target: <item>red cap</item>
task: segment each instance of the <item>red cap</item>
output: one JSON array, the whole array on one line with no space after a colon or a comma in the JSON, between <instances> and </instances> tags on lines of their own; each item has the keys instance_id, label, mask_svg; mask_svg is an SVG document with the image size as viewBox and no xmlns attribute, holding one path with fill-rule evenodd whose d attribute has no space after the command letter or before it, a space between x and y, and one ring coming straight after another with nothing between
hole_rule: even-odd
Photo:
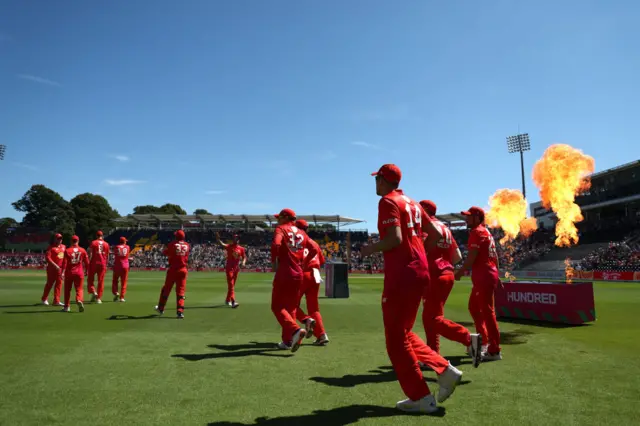
<instances>
[{"instance_id":1,"label":"red cap","mask_svg":"<svg viewBox=\"0 0 640 426\"><path fill-rule=\"evenodd\" d=\"M475 216L479 217L483 222L485 218L485 213L483 209L479 207L473 206L466 211L462 211L461 214L465 216Z\"/></svg>"},{"instance_id":2,"label":"red cap","mask_svg":"<svg viewBox=\"0 0 640 426\"><path fill-rule=\"evenodd\" d=\"M275 215L276 218L279 218L280 216L285 217L287 217L291 219L296 219L296 215L294 211L290 209L286 208L282 210L281 209L280 213Z\"/></svg>"},{"instance_id":3,"label":"red cap","mask_svg":"<svg viewBox=\"0 0 640 426\"><path fill-rule=\"evenodd\" d=\"M58 234L55 234L55 239L62 239L63 237L60 233L56 233Z\"/></svg>"},{"instance_id":4,"label":"red cap","mask_svg":"<svg viewBox=\"0 0 640 426\"><path fill-rule=\"evenodd\" d=\"M96 234L98 237L102 237L103 236L103 232L100 230L98 230Z\"/></svg>"},{"instance_id":5,"label":"red cap","mask_svg":"<svg viewBox=\"0 0 640 426\"><path fill-rule=\"evenodd\" d=\"M120 240L120 244L126 244L127 240L126 237L122 236L121 238L120 236L119 242Z\"/></svg>"},{"instance_id":6,"label":"red cap","mask_svg":"<svg viewBox=\"0 0 640 426\"><path fill-rule=\"evenodd\" d=\"M303 219L296 220L295 225L295 226L302 229L306 231L307 230L309 226L307 221Z\"/></svg>"},{"instance_id":7,"label":"red cap","mask_svg":"<svg viewBox=\"0 0 640 426\"><path fill-rule=\"evenodd\" d=\"M79 237L77 235L73 235L71 239L72 242L77 242L79 241Z\"/></svg>"},{"instance_id":8,"label":"red cap","mask_svg":"<svg viewBox=\"0 0 640 426\"><path fill-rule=\"evenodd\" d=\"M435 203L433 201L429 200L424 200L420 201L420 203L421 207L422 206L426 213L427 213L431 216L435 216L436 215L437 207Z\"/></svg>"},{"instance_id":9,"label":"red cap","mask_svg":"<svg viewBox=\"0 0 640 426\"><path fill-rule=\"evenodd\" d=\"M400 170L396 165L392 164L385 164L376 172L372 173L372 176L381 176L387 181L394 184L399 184L401 180L402 174Z\"/></svg>"},{"instance_id":10,"label":"red cap","mask_svg":"<svg viewBox=\"0 0 640 426\"><path fill-rule=\"evenodd\" d=\"M185 234L183 230L177 230L174 235L177 240L184 240L185 238Z\"/></svg>"}]
</instances>

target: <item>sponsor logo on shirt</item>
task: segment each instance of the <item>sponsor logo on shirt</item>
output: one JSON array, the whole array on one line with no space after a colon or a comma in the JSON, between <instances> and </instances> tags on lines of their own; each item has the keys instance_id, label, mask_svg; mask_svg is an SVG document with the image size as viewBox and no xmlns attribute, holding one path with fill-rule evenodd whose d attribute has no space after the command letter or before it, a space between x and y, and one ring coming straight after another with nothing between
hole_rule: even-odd
<instances>
[{"instance_id":1,"label":"sponsor logo on shirt","mask_svg":"<svg viewBox=\"0 0 640 426\"><path fill-rule=\"evenodd\" d=\"M391 219L387 219L382 222L383 225L394 223L398 221L398 219L396 218L389 218Z\"/></svg>"}]
</instances>

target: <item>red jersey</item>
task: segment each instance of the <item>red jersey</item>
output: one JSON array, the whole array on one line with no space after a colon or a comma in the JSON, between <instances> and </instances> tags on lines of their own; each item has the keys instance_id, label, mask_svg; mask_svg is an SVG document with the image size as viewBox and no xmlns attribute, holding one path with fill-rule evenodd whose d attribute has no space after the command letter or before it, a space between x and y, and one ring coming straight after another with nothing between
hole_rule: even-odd
<instances>
[{"instance_id":1,"label":"red jersey","mask_svg":"<svg viewBox=\"0 0 640 426\"><path fill-rule=\"evenodd\" d=\"M233 270L239 267L240 260L246 257L246 252L245 248L237 244L230 244L225 247L227 257L226 264L226 270Z\"/></svg>"},{"instance_id":2,"label":"red jersey","mask_svg":"<svg viewBox=\"0 0 640 426\"><path fill-rule=\"evenodd\" d=\"M390 227L399 226L402 234L402 243L391 250L383 252L384 262L385 282L391 279L400 283L407 279L416 278L428 278L429 274L426 255L422 235L422 220L431 221L419 204L402 193L399 189L391 192L379 200L378 227L380 239L384 239Z\"/></svg>"},{"instance_id":3,"label":"red jersey","mask_svg":"<svg viewBox=\"0 0 640 426\"><path fill-rule=\"evenodd\" d=\"M432 219L433 225L441 231L442 237L433 248L429 249L428 254L428 261L430 276L434 278L446 274L446 273L453 274L454 268L452 261L453 256L458 248L458 246L449 228L438 220Z\"/></svg>"},{"instance_id":4,"label":"red jersey","mask_svg":"<svg viewBox=\"0 0 640 426\"><path fill-rule=\"evenodd\" d=\"M90 246L91 261L91 265L107 265L108 261L109 253L110 248L108 243L103 240L99 239L93 241Z\"/></svg>"},{"instance_id":5,"label":"red jersey","mask_svg":"<svg viewBox=\"0 0 640 426\"><path fill-rule=\"evenodd\" d=\"M66 249L65 245L61 244L59 245L51 245L47 250L46 254L47 268L57 270L54 266L62 267L63 262L64 258L64 254Z\"/></svg>"},{"instance_id":6,"label":"red jersey","mask_svg":"<svg viewBox=\"0 0 640 426\"><path fill-rule=\"evenodd\" d=\"M114 268L119 270L124 269L129 269L129 261L130 247L125 244L120 244L115 247L114 254L115 258L114 263Z\"/></svg>"},{"instance_id":7,"label":"red jersey","mask_svg":"<svg viewBox=\"0 0 640 426\"><path fill-rule=\"evenodd\" d=\"M298 228L292 223L280 225L275 229L271 250L271 259L274 264L278 259L278 266L275 279L281 278L288 279L302 279L304 259L309 260L317 254L317 248L310 242L312 241L304 231ZM309 250L307 258L303 259L301 253L305 248Z\"/></svg>"},{"instance_id":8,"label":"red jersey","mask_svg":"<svg viewBox=\"0 0 640 426\"><path fill-rule=\"evenodd\" d=\"M471 230L469 235L468 246L468 250L478 250L478 254L472 266L472 274L484 274L488 273L497 274L498 257L495 242L489 230L482 224Z\"/></svg>"},{"instance_id":9,"label":"red jersey","mask_svg":"<svg viewBox=\"0 0 640 426\"><path fill-rule=\"evenodd\" d=\"M188 265L188 259L190 251L190 245L183 241L175 241L175 240L168 244L163 252L168 258L169 266L169 270L175 270L186 269Z\"/></svg>"},{"instance_id":10,"label":"red jersey","mask_svg":"<svg viewBox=\"0 0 640 426\"><path fill-rule=\"evenodd\" d=\"M314 241L310 238L310 244L314 245L318 253L309 261L308 266L303 270L306 272L310 271L313 269L320 269L323 264L324 266L325 260L322 251L319 245ZM306 248L302 250L302 255L301 262L306 258L310 251Z\"/></svg>"},{"instance_id":11,"label":"red jersey","mask_svg":"<svg viewBox=\"0 0 640 426\"><path fill-rule=\"evenodd\" d=\"M85 271L89 269L89 261L87 253L84 248L75 245L68 248L64 251L63 268L65 271L65 275L83 276Z\"/></svg>"}]
</instances>

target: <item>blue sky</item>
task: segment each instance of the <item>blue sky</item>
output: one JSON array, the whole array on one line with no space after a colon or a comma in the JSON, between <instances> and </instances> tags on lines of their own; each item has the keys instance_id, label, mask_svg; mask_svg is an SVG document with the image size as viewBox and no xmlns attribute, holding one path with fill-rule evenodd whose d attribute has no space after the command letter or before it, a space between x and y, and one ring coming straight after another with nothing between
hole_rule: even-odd
<instances>
[{"instance_id":1,"label":"blue sky","mask_svg":"<svg viewBox=\"0 0 640 426\"><path fill-rule=\"evenodd\" d=\"M8 146L5 162L0 163L0 216L20 217L10 206L34 183L43 183L69 199L80 192L102 193L121 214L130 213L134 205L176 203L190 211L202 207L216 213L272 213L289 206L301 214L339 214L366 220L368 229L376 228L377 198L370 173L386 162L396 162L404 172L402 187L413 199L434 199L442 213L486 204L490 195L499 188L520 188L519 158L507 153L505 138L520 131L530 133L533 148L525 157L529 202L539 199L530 177L533 165L550 143L568 143L595 157L598 171L640 158L637 130L639 83L640 2L583 0L523 2L507 1L279 1L150 0L97 2L44 1L0 2L0 142Z\"/></svg>"}]
</instances>

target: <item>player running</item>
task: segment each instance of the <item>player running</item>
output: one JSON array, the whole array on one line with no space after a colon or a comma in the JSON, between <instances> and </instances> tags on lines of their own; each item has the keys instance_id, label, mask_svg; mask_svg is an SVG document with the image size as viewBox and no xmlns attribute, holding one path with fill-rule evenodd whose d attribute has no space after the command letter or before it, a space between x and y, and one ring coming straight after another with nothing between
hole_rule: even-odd
<instances>
[{"instance_id":1,"label":"player running","mask_svg":"<svg viewBox=\"0 0 640 426\"><path fill-rule=\"evenodd\" d=\"M89 251L90 265L88 279L88 292L92 295L91 302L96 302L97 304L101 304L104 290L104 281L107 269L110 248L108 243L104 240L102 231L97 231L96 237L98 238L91 243ZM98 277L98 283L97 292L94 284L94 279L96 274Z\"/></svg>"},{"instance_id":2,"label":"player running","mask_svg":"<svg viewBox=\"0 0 640 426\"><path fill-rule=\"evenodd\" d=\"M473 359L473 366L477 368L481 360L482 354L482 337L478 334L471 334L467 328L444 317L444 306L452 289L455 280L454 273L454 267L462 258L460 251L450 229L436 218L437 207L431 200L422 200L420 204L435 226L440 229L442 236L433 247L426 247L428 255L428 261L430 276L430 283L424 295L424 304L422 318L427 338L427 345L432 348L435 352L440 353L439 340L440 335L450 340L457 342L466 346Z\"/></svg>"},{"instance_id":3,"label":"player running","mask_svg":"<svg viewBox=\"0 0 640 426\"><path fill-rule=\"evenodd\" d=\"M482 355L482 361L494 361L502 359L500 344L500 336L495 313L495 307L494 294L497 287L500 283L499 272L499 262L495 242L489 230L484 226L485 216L484 210L478 207L472 207L467 211L460 212L466 217L467 226L470 230L468 244L468 255L463 265L455 274L455 279L460 280L466 270L471 269L472 289L469 301L469 311L474 321L477 332L481 334L483 342L488 342L487 352Z\"/></svg>"},{"instance_id":4,"label":"player running","mask_svg":"<svg viewBox=\"0 0 640 426\"><path fill-rule=\"evenodd\" d=\"M401 170L394 164L385 164L375 174L376 192L381 198L378 208L378 226L380 241L362 248L361 253L363 257L379 252L383 252L384 260L384 279L382 299L382 309L387 351L401 387L409 399L397 402L396 406L400 411L431 413L437 411L436 401L424 380L419 364L419 360L432 367L437 374L439 383L438 402L442 402L450 396L461 381L462 373L431 349L412 331L425 288L429 281L429 273L422 235L423 230L427 232L429 244L441 237L440 232L431 222L420 205L405 195L398 187L401 180Z\"/></svg>"},{"instance_id":5,"label":"player running","mask_svg":"<svg viewBox=\"0 0 640 426\"><path fill-rule=\"evenodd\" d=\"M310 239L310 244L314 245L318 253L309 263L307 267L303 271L303 279L296 314L297 320L305 324L306 337L309 338L313 335L316 339L313 345L318 346L323 346L330 342L324 328L322 317L320 313L318 299L321 280L320 269L325 264L325 259L320 248L316 242ZM295 226L303 231L307 232L309 226L306 220L300 219L295 222ZM303 297L305 295L308 315L303 310L300 305ZM308 255L308 249L305 248L302 252L302 260Z\"/></svg>"},{"instance_id":6,"label":"player running","mask_svg":"<svg viewBox=\"0 0 640 426\"><path fill-rule=\"evenodd\" d=\"M63 306L60 300L62 285L62 277L63 271L62 266L66 247L62 243L62 235L58 233L54 236L54 240L47 250L46 255L47 268L46 269L47 278L41 300L42 305L49 305L48 300L49 294L53 286L54 291L52 306Z\"/></svg>"},{"instance_id":7,"label":"player running","mask_svg":"<svg viewBox=\"0 0 640 426\"><path fill-rule=\"evenodd\" d=\"M176 286L177 314L177 318L184 319L184 304L188 271L187 267L190 250L190 245L185 242L185 233L181 230L177 230L174 235L174 240L168 244L163 253L168 258L169 266L166 276L165 283L161 290L159 301L157 306L154 309L162 315L170 293L174 285Z\"/></svg>"},{"instance_id":8,"label":"player running","mask_svg":"<svg viewBox=\"0 0 640 426\"><path fill-rule=\"evenodd\" d=\"M278 221L278 225L275 230L271 250L271 259L275 274L273 284L271 309L282 328L282 341L277 345L281 349L288 349L295 353L306 335L306 330L299 327L295 319L299 298L299 294L303 280L303 270L308 267L310 260L317 255L317 248L310 243L310 239L304 231L295 226L296 214L290 209L283 209L279 214L275 215ZM305 248L310 251L301 263L300 254Z\"/></svg>"},{"instance_id":9,"label":"player running","mask_svg":"<svg viewBox=\"0 0 640 426\"><path fill-rule=\"evenodd\" d=\"M226 265L225 269L228 288L227 297L226 295L225 303L233 308L237 308L239 305L235 299L235 286L240 268L240 261L242 261L242 267L245 267L247 259L245 248L239 245L239 236L236 234L233 235L232 244L227 244L223 243L220 238L219 233L216 234L218 243L226 250Z\"/></svg>"},{"instance_id":10,"label":"player running","mask_svg":"<svg viewBox=\"0 0 640 426\"><path fill-rule=\"evenodd\" d=\"M114 259L112 283L113 302L125 302L125 296L127 288L127 284L129 269L129 262L130 248L127 244L127 240L124 236L119 239L120 244L115 247L114 252L115 259ZM118 286L119 280L121 283L121 289L119 290Z\"/></svg>"},{"instance_id":11,"label":"player running","mask_svg":"<svg viewBox=\"0 0 640 426\"><path fill-rule=\"evenodd\" d=\"M63 312L71 312L70 307L71 286L75 287L76 295L76 303L80 312L84 312L83 291L84 277L89 268L89 261L87 253L83 248L78 246L79 237L74 235L71 240L71 245L65 251L62 267L64 274L64 305Z\"/></svg>"}]
</instances>

